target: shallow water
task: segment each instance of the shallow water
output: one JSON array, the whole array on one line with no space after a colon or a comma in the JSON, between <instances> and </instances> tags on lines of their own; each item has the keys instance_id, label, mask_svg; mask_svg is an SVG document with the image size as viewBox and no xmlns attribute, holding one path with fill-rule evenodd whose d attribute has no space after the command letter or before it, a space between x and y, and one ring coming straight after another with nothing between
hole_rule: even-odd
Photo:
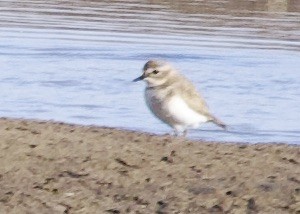
<instances>
[{"instance_id":1,"label":"shallow water","mask_svg":"<svg viewBox=\"0 0 300 214\"><path fill-rule=\"evenodd\" d=\"M47 1L39 0L24 1L0 0L0 97L0 116L45 119L50 119L81 124L92 124L127 128L163 134L172 130L151 115L144 103L143 96L144 83L131 83L131 80L140 75L142 66L150 58L160 58L168 60L189 78L193 81L206 99L212 112L230 126L229 132L225 132L210 124L205 124L200 129L189 132L192 138L211 140L251 142L273 142L300 143L300 69L300 2L296 0L233 1L229 0L200 1L195 0L183 1L85 1Z\"/></svg>"}]
</instances>

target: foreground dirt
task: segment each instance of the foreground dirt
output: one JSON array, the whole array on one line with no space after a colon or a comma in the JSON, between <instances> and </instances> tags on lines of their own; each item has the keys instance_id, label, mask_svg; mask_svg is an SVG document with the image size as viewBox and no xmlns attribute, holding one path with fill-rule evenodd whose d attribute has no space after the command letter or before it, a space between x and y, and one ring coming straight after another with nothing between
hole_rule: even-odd
<instances>
[{"instance_id":1,"label":"foreground dirt","mask_svg":"<svg viewBox=\"0 0 300 214\"><path fill-rule=\"evenodd\" d=\"M198 142L181 139L173 139L167 136L156 136L148 134L109 128L81 126L60 123L18 120L1 118L0 123L0 213L161 213L283 213L300 213L300 146L269 144L252 145L248 144L207 142Z\"/></svg>"}]
</instances>

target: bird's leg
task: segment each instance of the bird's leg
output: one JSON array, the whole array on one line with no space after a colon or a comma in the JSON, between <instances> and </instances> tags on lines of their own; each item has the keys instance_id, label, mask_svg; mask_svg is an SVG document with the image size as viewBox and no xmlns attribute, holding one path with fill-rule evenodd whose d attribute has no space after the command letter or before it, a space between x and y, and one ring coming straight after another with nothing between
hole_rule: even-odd
<instances>
[{"instance_id":1,"label":"bird's leg","mask_svg":"<svg viewBox=\"0 0 300 214\"><path fill-rule=\"evenodd\" d=\"M177 137L181 134L180 133L178 130L174 129L173 132L173 136Z\"/></svg>"},{"instance_id":2,"label":"bird's leg","mask_svg":"<svg viewBox=\"0 0 300 214\"><path fill-rule=\"evenodd\" d=\"M180 130L177 126L174 126L173 129L173 136L176 137L180 136L181 131Z\"/></svg>"},{"instance_id":3,"label":"bird's leg","mask_svg":"<svg viewBox=\"0 0 300 214\"><path fill-rule=\"evenodd\" d=\"M185 127L178 125L176 125L172 128L174 128L174 136L178 137L182 135L184 137L185 137L187 133L187 129L186 131Z\"/></svg>"},{"instance_id":4,"label":"bird's leg","mask_svg":"<svg viewBox=\"0 0 300 214\"><path fill-rule=\"evenodd\" d=\"M186 137L188 132L186 128L183 132L183 137Z\"/></svg>"}]
</instances>

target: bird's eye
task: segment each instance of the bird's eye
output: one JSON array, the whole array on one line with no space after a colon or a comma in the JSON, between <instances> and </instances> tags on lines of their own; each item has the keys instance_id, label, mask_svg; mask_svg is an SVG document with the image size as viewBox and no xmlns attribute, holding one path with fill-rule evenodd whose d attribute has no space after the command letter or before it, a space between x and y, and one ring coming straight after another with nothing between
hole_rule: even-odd
<instances>
[{"instance_id":1,"label":"bird's eye","mask_svg":"<svg viewBox=\"0 0 300 214\"><path fill-rule=\"evenodd\" d=\"M154 74L158 74L160 72L156 70L153 71Z\"/></svg>"}]
</instances>

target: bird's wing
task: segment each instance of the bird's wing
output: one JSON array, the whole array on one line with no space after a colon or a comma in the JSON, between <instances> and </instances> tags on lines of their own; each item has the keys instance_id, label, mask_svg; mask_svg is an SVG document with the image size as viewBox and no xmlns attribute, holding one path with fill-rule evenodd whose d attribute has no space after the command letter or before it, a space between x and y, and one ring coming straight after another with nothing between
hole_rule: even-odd
<instances>
[{"instance_id":1,"label":"bird's wing","mask_svg":"<svg viewBox=\"0 0 300 214\"><path fill-rule=\"evenodd\" d=\"M226 124L225 124L210 113L207 105L205 101L201 95L197 90L193 84L187 79L183 78L183 81L179 81L176 83L181 84L177 87L177 93L180 94L182 99L186 102L188 106L198 113L207 117L208 121L210 121L214 123L222 128L226 130L227 128Z\"/></svg>"},{"instance_id":2,"label":"bird's wing","mask_svg":"<svg viewBox=\"0 0 300 214\"><path fill-rule=\"evenodd\" d=\"M179 86L175 88L179 91L176 93L180 94L182 99L186 102L188 106L198 113L207 117L211 120L212 116L209 112L208 106L207 105L205 101L201 95L194 86L188 79L184 78L180 81L178 82Z\"/></svg>"}]
</instances>

